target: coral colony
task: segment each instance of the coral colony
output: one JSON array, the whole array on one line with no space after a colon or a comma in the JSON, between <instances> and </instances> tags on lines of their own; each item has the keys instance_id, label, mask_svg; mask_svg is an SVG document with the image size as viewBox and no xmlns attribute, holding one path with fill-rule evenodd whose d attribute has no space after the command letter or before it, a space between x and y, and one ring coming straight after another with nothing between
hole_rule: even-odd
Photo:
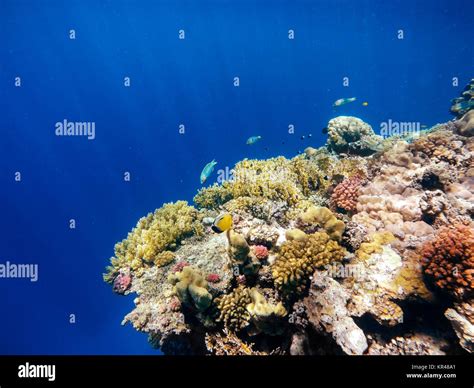
<instances>
[{"instance_id":1,"label":"coral colony","mask_svg":"<svg viewBox=\"0 0 474 388\"><path fill-rule=\"evenodd\" d=\"M136 293L135 308L125 318L135 329L148 334L151 344L166 354L263 355L270 354L458 354L474 351L474 233L472 220L474 193L474 113L471 95L463 95L453 101L452 111L457 119L419 132L416 137L398 135L385 138L375 134L370 125L358 118L342 116L329 120L326 146L308 149L292 159L277 157L266 160L243 160L234 167L233 179L202 188L194 198L195 207L183 201L170 203L142 218L123 241L118 243L104 278L118 294ZM210 229L215 219L228 221L228 230Z\"/></svg>"}]
</instances>

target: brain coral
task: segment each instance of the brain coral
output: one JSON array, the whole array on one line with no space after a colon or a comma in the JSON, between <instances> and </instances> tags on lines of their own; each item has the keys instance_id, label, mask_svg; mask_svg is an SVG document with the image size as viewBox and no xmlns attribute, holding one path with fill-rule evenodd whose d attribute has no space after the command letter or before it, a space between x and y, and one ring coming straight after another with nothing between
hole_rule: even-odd
<instances>
[{"instance_id":1,"label":"brain coral","mask_svg":"<svg viewBox=\"0 0 474 388\"><path fill-rule=\"evenodd\" d=\"M349 153L365 155L375 152L382 141L381 137L376 135L369 124L356 117L346 116L339 116L329 121L328 126L328 134L327 147L331 150L337 153Z\"/></svg>"},{"instance_id":2,"label":"brain coral","mask_svg":"<svg viewBox=\"0 0 474 388\"><path fill-rule=\"evenodd\" d=\"M440 229L433 240L426 243L423 247L422 252L424 271L430 280L438 287L462 298L471 295L474 288L474 232L471 226L460 224L454 224L454 225Z\"/></svg>"},{"instance_id":3,"label":"brain coral","mask_svg":"<svg viewBox=\"0 0 474 388\"><path fill-rule=\"evenodd\" d=\"M342 261L346 252L337 242L331 239L327 233L323 232L317 232L306 236L305 239L300 238L287 241L282 246L279 254L272 267L272 273L275 285L278 290L284 293L290 293L294 292L298 294L304 292L310 277L316 269L337 261Z\"/></svg>"},{"instance_id":4,"label":"brain coral","mask_svg":"<svg viewBox=\"0 0 474 388\"><path fill-rule=\"evenodd\" d=\"M136 273L134 275L140 276L146 263L152 263L156 261L156 264L163 265L172 261L171 252L167 253L162 253L167 250L174 249L181 240L194 234L199 235L203 234L203 229L200 219L199 213L194 207L190 206L184 201L177 201L179 202L166 204L161 208L139 220L136 227L129 232L127 238L115 245L115 256L111 260L112 265L107 268L107 272L104 276L104 280L111 282L121 268L129 268Z\"/></svg>"},{"instance_id":5,"label":"brain coral","mask_svg":"<svg viewBox=\"0 0 474 388\"><path fill-rule=\"evenodd\" d=\"M356 211L357 207L357 201L360 187L362 183L362 179L358 176L354 176L346 179L336 186L331 196L331 203L336 207L343 210L348 212L352 212Z\"/></svg>"}]
</instances>

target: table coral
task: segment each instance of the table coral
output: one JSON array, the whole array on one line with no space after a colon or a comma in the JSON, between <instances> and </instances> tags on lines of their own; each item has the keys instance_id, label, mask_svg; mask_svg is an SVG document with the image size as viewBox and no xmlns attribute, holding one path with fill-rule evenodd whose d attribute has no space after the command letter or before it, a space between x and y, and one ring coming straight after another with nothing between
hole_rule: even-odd
<instances>
[{"instance_id":1,"label":"table coral","mask_svg":"<svg viewBox=\"0 0 474 388\"><path fill-rule=\"evenodd\" d=\"M474 290L474 232L471 225L455 224L454 225L440 229L433 240L426 243L423 247L422 254L424 269L425 273L436 286L441 289L449 292L456 296L462 298L471 295Z\"/></svg>"}]
</instances>

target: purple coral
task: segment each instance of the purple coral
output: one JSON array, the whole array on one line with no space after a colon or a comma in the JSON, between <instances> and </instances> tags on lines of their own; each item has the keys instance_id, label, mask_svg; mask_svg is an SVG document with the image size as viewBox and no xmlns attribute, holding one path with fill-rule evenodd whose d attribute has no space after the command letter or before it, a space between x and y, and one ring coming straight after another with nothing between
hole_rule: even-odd
<instances>
[{"instance_id":1,"label":"purple coral","mask_svg":"<svg viewBox=\"0 0 474 388\"><path fill-rule=\"evenodd\" d=\"M131 276L128 274L121 273L114 279L113 286L113 291L119 294L123 294L128 290L131 285L131 280L132 282Z\"/></svg>"},{"instance_id":2,"label":"purple coral","mask_svg":"<svg viewBox=\"0 0 474 388\"><path fill-rule=\"evenodd\" d=\"M217 283L221 280L219 275L215 273L212 273L207 276L206 280L211 283Z\"/></svg>"},{"instance_id":3,"label":"purple coral","mask_svg":"<svg viewBox=\"0 0 474 388\"><path fill-rule=\"evenodd\" d=\"M177 272L181 272L183 269L185 267L191 265L187 262L185 261L181 261L177 263L172 267L172 272L176 273Z\"/></svg>"}]
</instances>

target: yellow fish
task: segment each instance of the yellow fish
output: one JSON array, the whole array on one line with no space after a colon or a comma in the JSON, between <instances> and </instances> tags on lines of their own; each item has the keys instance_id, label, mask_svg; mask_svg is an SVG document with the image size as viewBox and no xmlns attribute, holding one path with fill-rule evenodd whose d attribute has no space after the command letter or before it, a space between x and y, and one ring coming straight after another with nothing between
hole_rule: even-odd
<instances>
[{"instance_id":1,"label":"yellow fish","mask_svg":"<svg viewBox=\"0 0 474 388\"><path fill-rule=\"evenodd\" d=\"M364 106L368 106L368 102L363 102L362 105Z\"/></svg>"},{"instance_id":2,"label":"yellow fish","mask_svg":"<svg viewBox=\"0 0 474 388\"><path fill-rule=\"evenodd\" d=\"M226 213L219 216L215 219L211 228L214 232L218 233L222 233L226 231L231 229L233 225L233 222L232 215L228 213Z\"/></svg>"}]
</instances>

